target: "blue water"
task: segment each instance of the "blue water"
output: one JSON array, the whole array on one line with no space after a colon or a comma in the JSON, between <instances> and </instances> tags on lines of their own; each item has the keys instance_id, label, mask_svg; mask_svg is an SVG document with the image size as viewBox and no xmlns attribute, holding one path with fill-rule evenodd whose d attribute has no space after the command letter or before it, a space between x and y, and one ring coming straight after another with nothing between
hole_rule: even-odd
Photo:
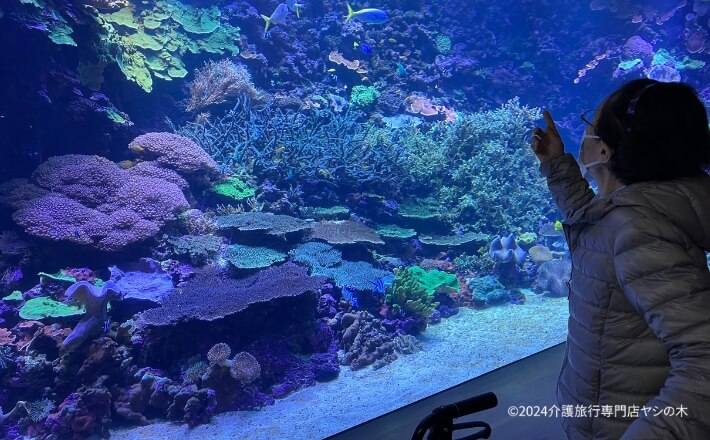
<instances>
[{"instance_id":1,"label":"blue water","mask_svg":"<svg viewBox=\"0 0 710 440\"><path fill-rule=\"evenodd\" d=\"M345 2L257 1L11 0L0 5L0 357L0 438L91 438L119 431L128 439L140 425L175 422L185 427L217 428L228 437L256 431L255 409L275 421L286 409L309 408L314 412L284 419L284 433L301 428L327 436L562 341L567 251L555 208L529 146L532 128L542 125L541 110L550 110L569 152L576 155L584 125L579 117L626 81L642 77L690 83L706 104L710 101L708 21L708 1L402 1L353 2L349 21ZM357 417L348 417L337 390L366 402ZM437 357L457 372L439 381L428 369ZM327 423L312 414L340 414Z\"/></svg>"}]
</instances>

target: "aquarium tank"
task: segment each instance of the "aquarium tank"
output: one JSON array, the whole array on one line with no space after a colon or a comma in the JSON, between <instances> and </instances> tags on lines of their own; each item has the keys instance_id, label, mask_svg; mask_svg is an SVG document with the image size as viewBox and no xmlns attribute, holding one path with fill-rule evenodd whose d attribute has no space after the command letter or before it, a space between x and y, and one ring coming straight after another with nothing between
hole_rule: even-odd
<instances>
[{"instance_id":1,"label":"aquarium tank","mask_svg":"<svg viewBox=\"0 0 710 440\"><path fill-rule=\"evenodd\" d=\"M285 0L3 0L0 4L0 413L0 439L139 439L196 438L289 440L325 438L565 341L568 315L567 284L571 266L561 221L530 147L530 134L549 108L572 155L585 126L578 117L627 80L643 77L690 83L707 105L710 100L710 0Z\"/></svg>"}]
</instances>

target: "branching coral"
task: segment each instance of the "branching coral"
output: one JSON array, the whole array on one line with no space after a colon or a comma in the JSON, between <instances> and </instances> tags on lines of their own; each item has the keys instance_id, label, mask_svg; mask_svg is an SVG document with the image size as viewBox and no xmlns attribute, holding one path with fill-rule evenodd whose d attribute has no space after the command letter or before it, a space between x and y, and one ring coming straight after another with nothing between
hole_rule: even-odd
<instances>
[{"instance_id":1,"label":"branching coral","mask_svg":"<svg viewBox=\"0 0 710 440\"><path fill-rule=\"evenodd\" d=\"M401 180L406 159L403 145L391 141L393 135L377 129L370 124L365 125L357 121L357 115L351 112L337 113L330 110L313 109L301 112L278 108L272 103L256 109L245 95L224 116L173 128L177 133L193 140L207 151L219 164L222 171L229 172L237 171L270 181L281 188L304 182L324 182L341 187L375 186L394 185Z\"/></svg>"},{"instance_id":2,"label":"branching coral","mask_svg":"<svg viewBox=\"0 0 710 440\"><path fill-rule=\"evenodd\" d=\"M217 61L209 61L200 69L195 71L194 79L188 83L189 96L185 103L185 109L189 112L196 112L201 111L210 106L224 103L231 99L244 95L254 102L261 102L264 98L264 92L258 91L252 83L251 75L243 65L235 63L228 59Z\"/></svg>"}]
</instances>

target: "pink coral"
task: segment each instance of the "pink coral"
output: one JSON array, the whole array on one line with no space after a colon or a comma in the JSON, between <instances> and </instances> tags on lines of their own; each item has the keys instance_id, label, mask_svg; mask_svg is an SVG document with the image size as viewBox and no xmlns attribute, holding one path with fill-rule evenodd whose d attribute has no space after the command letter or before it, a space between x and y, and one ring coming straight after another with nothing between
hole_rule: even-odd
<instances>
[{"instance_id":1,"label":"pink coral","mask_svg":"<svg viewBox=\"0 0 710 440\"><path fill-rule=\"evenodd\" d=\"M154 132L138 136L129 145L129 149L144 159L148 160L155 159L161 166L174 170L179 173L216 172L217 164L206 151L190 139L172 133L162 132Z\"/></svg>"}]
</instances>

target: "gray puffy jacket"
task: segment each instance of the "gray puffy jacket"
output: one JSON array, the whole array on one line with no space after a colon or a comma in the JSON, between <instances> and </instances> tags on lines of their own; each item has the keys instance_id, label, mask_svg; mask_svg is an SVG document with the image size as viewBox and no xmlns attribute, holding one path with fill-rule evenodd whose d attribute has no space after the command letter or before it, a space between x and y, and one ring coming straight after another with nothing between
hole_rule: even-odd
<instances>
[{"instance_id":1,"label":"gray puffy jacket","mask_svg":"<svg viewBox=\"0 0 710 440\"><path fill-rule=\"evenodd\" d=\"M563 224L570 250L573 268L569 288L569 316L567 348L557 388L558 405L574 406L574 413L561 418L569 439L622 440L659 439L710 440L710 276L705 253L710 247L710 176L628 185L605 197L596 197L582 177L575 159L569 153L540 164L540 169L564 218ZM583 414L579 409L583 405L588 409Z\"/></svg>"}]
</instances>

